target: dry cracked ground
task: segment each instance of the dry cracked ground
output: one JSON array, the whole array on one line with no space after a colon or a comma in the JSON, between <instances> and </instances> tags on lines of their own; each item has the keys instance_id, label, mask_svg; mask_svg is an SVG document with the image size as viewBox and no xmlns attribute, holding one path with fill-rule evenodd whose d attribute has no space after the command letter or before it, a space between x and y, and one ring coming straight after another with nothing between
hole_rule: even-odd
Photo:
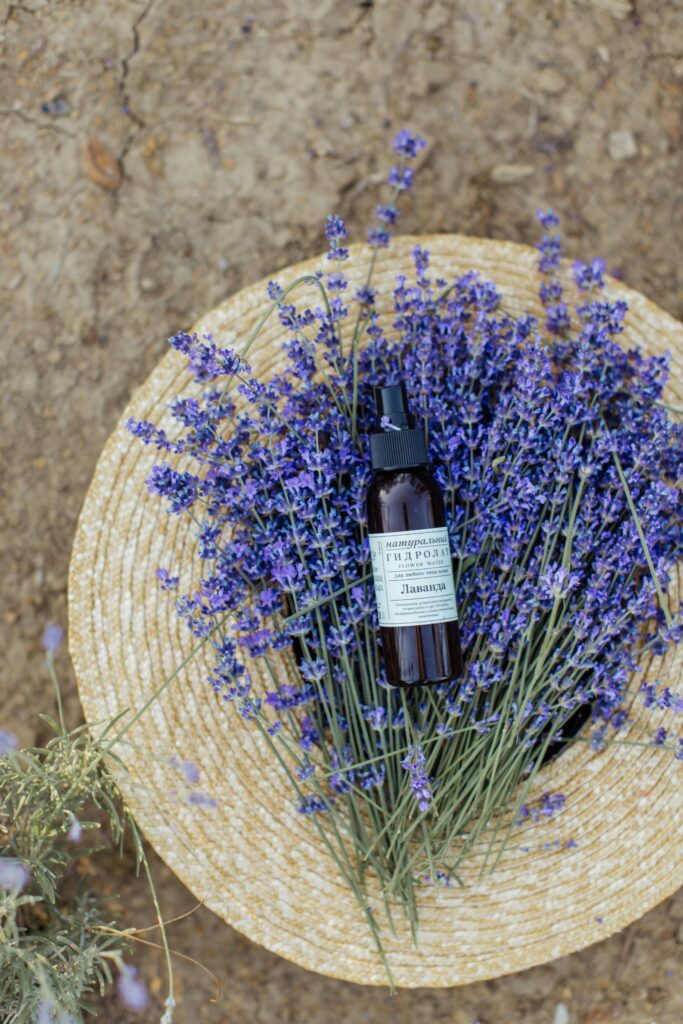
<instances>
[{"instance_id":1,"label":"dry cracked ground","mask_svg":"<svg viewBox=\"0 0 683 1024\"><path fill-rule=\"evenodd\" d=\"M677 317L683 315L683 119L683 3L648 0L374 0L205 0L194 8L181 0L56 0L1 4L2 288L1 521L2 645L0 722L29 744L41 735L37 714L53 707L38 640L45 621L65 622L67 563L77 515L100 449L130 395L164 352L164 338L245 284L322 249L322 221L330 210L343 214L357 234L363 232L388 160L388 138L399 125L417 127L432 141L403 230L454 231L525 241L534 239L533 210L551 204L561 213L569 255L604 255L610 268ZM523 974L459 990L403 992L396 997L315 976L251 944L203 908L171 927L173 946L211 969L221 989L189 961L178 958L179 1020L330 1023L568 1024L672 1024L683 1020L683 899L680 893L613 938L578 954ZM143 888L127 863L109 866L100 884L117 893L124 923L146 924L151 917ZM159 862L160 899L167 918L192 908L194 898ZM157 998L162 991L162 963L153 950L139 951L141 970ZM64 653L60 659L70 722L80 720L76 692ZM101 1008L102 1021L124 1020L123 1011L110 998Z\"/></svg>"}]
</instances>

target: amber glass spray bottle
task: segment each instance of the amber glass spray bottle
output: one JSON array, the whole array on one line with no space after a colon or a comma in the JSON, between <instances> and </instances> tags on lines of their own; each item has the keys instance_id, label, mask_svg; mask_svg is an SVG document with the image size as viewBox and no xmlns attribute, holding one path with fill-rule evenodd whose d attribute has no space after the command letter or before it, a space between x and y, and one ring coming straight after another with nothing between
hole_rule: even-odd
<instances>
[{"instance_id":1,"label":"amber glass spray bottle","mask_svg":"<svg viewBox=\"0 0 683 1024\"><path fill-rule=\"evenodd\" d=\"M389 683L400 686L436 683L458 678L462 673L462 659L458 628L452 561L441 492L429 468L424 428L414 426L409 410L405 388L402 384L375 389L378 431L370 436L373 473L367 495L368 529L385 670Z\"/></svg>"}]
</instances>

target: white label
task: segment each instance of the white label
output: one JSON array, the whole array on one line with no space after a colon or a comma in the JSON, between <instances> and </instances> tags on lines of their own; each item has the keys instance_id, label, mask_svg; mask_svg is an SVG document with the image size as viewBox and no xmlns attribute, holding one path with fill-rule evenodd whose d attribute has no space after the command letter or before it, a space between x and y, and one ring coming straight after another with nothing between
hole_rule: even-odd
<instances>
[{"instance_id":1,"label":"white label","mask_svg":"<svg viewBox=\"0 0 683 1024\"><path fill-rule=\"evenodd\" d=\"M380 626L388 627L435 624L457 619L457 613L451 555L447 527L401 532L370 534L369 539L376 597Z\"/></svg>"}]
</instances>

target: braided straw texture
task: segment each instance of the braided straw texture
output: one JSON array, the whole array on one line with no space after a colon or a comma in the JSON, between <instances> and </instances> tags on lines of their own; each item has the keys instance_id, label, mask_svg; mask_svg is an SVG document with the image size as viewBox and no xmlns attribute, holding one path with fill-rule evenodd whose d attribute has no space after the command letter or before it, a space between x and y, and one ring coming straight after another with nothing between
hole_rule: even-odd
<instances>
[{"instance_id":1,"label":"braided straw texture","mask_svg":"<svg viewBox=\"0 0 683 1024\"><path fill-rule=\"evenodd\" d=\"M150 842L195 896L251 940L307 968L357 983L386 985L386 976L362 913L321 844L311 823L296 812L288 781L252 725L243 722L214 696L206 678L212 655L205 646L134 725L119 750L129 770L120 776L123 793ZM598 755L579 742L542 770L530 800L547 790L565 793L567 810L554 821L530 826L504 855L495 874L481 877L474 863L464 871L466 889L425 886L420 899L419 950L399 921L398 939L382 927L388 959L398 987L448 987L518 971L580 949L625 927L683 884L683 805L679 773L670 751L614 744ZM157 453L129 436L123 424L128 416L151 420L175 435L166 407L174 397L195 390L182 357L172 351L164 357L134 397L102 453L81 514L71 560L69 586L70 645L86 717L92 724L143 704L197 644L175 614L173 598L159 591L154 572L161 565L180 575L181 591L198 578L199 565L194 549L194 528L188 519L168 516L144 485ZM398 239L379 258L374 283L380 288L380 310L389 311L396 274L411 272L411 249L418 241L430 250L433 274L451 278L472 269L499 285L507 311L539 313L535 250L515 244L447 235ZM674 364L666 402L683 406L680 366L683 353L683 326L639 294L611 281L607 293L628 300L626 343L637 343L650 352L672 351ZM211 332L219 345L240 347L265 307L265 281L237 293L198 322L196 332ZM257 376L263 377L283 364L282 328L272 316L248 357ZM192 806L181 773L168 766L172 756L196 762L201 772L199 788L216 806ZM683 650L651 660L649 677L674 686L681 673ZM349 265L354 288L365 276L370 252L356 246ZM322 257L286 269L277 278L283 285L324 265ZM306 284L291 300L317 305L317 292ZM576 849L546 848L573 838ZM253 673L257 688L265 684L255 663ZM371 892L370 901L382 917L380 900ZM682 581L680 569L672 588L677 594Z\"/></svg>"}]
</instances>

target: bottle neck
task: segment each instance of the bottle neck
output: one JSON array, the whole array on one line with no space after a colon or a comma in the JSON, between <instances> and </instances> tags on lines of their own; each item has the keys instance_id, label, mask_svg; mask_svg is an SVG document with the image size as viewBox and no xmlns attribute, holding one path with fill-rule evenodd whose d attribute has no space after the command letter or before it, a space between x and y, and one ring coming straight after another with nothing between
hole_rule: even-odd
<instances>
[{"instance_id":1,"label":"bottle neck","mask_svg":"<svg viewBox=\"0 0 683 1024\"><path fill-rule=\"evenodd\" d=\"M373 470L396 470L428 465L429 461L424 430L422 427L396 430L391 429L372 434L370 440L372 466Z\"/></svg>"}]
</instances>

